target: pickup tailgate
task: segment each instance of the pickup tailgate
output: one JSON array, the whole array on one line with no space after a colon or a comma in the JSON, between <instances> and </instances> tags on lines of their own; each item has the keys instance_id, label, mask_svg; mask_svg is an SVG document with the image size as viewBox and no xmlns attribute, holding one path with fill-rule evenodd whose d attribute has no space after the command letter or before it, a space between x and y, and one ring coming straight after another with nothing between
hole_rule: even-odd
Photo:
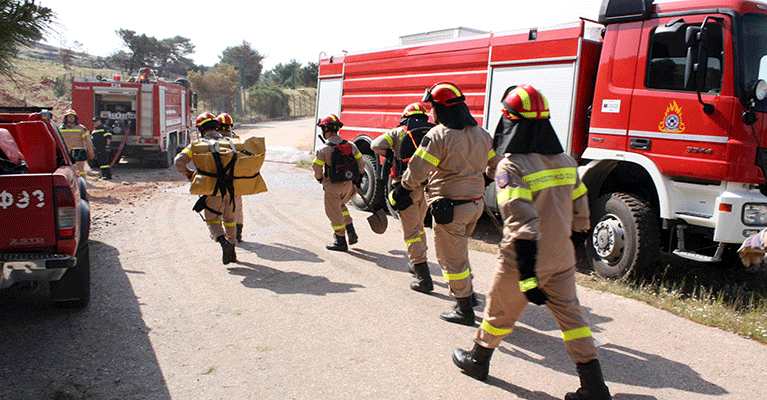
<instances>
[{"instance_id":1,"label":"pickup tailgate","mask_svg":"<svg viewBox=\"0 0 767 400\"><path fill-rule=\"evenodd\" d=\"M53 179L51 174L24 174L20 175L0 175L0 253L16 253L56 247L56 224L53 187Z\"/></svg>"}]
</instances>

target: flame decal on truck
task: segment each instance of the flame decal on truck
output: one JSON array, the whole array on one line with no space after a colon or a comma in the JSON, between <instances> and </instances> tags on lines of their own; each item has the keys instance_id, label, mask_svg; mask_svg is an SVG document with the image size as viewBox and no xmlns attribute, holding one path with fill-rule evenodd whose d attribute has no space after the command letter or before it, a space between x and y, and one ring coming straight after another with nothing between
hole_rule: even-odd
<instances>
[{"instance_id":1,"label":"flame decal on truck","mask_svg":"<svg viewBox=\"0 0 767 400\"><path fill-rule=\"evenodd\" d=\"M685 125L682 121L682 109L678 105L674 99L669 105L666 110L665 115L663 121L660 122L658 127L660 131L664 132L675 133L680 133L685 131Z\"/></svg>"}]
</instances>

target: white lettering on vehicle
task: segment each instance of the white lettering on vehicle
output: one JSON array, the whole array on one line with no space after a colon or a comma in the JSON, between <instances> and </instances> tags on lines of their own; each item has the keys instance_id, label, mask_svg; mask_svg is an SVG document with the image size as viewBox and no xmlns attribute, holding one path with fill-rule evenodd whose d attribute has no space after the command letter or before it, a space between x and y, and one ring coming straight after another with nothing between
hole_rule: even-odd
<instances>
[{"instance_id":1,"label":"white lettering on vehicle","mask_svg":"<svg viewBox=\"0 0 767 400\"><path fill-rule=\"evenodd\" d=\"M5 190L0 194L0 208L7 209L15 204L20 209L24 209L34 202L34 207L41 208L45 206L45 193L39 189L32 192L32 198L26 190L23 190L15 195Z\"/></svg>"}]
</instances>

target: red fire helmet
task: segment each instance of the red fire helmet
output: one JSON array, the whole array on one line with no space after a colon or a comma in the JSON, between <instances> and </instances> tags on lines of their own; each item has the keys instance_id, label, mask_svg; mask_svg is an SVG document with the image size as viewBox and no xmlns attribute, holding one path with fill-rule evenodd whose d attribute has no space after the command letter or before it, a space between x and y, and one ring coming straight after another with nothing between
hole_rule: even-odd
<instances>
[{"instance_id":1,"label":"red fire helmet","mask_svg":"<svg viewBox=\"0 0 767 400\"><path fill-rule=\"evenodd\" d=\"M525 84L514 87L507 93L502 101L504 115L510 119L550 119L550 113L547 100L542 93L528 84Z\"/></svg>"},{"instance_id":2,"label":"red fire helmet","mask_svg":"<svg viewBox=\"0 0 767 400\"><path fill-rule=\"evenodd\" d=\"M464 102L466 98L459 87L455 84L451 82L442 82L434 84L431 88L426 90L422 101L437 103L446 106L450 106Z\"/></svg>"}]
</instances>

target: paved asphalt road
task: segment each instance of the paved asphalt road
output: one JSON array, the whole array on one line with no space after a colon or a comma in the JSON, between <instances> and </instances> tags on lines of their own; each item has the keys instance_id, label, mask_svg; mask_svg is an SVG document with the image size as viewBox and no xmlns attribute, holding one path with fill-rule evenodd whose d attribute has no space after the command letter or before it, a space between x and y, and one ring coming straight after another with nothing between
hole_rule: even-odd
<instances>
[{"instance_id":1,"label":"paved asphalt road","mask_svg":"<svg viewBox=\"0 0 767 400\"><path fill-rule=\"evenodd\" d=\"M361 241L347 253L328 252L323 245L331 240L331 230L322 208L322 190L308 171L285 162L307 154L287 147L271 147L262 171L270 191L245 198L245 239L237 248L239 264L221 265L219 246L207 237L204 225L190 209L196 198L184 183L166 184L145 203L129 204L91 232L93 299L85 310L61 310L32 295L0 301L0 399L559 399L579 385L574 366L566 357L557 325L546 308L529 306L515 330L493 356L489 381L482 383L459 373L449 358L454 347L469 348L476 329L442 322L437 315L453 306L430 248L430 268L436 284L432 296L411 291L399 221L390 218L388 232L376 236L367 226L364 211L351 210ZM767 346L674 316L633 300L579 287L579 295L598 342L605 377L615 400L767 399ZM475 287L483 301L495 263L493 254L470 251ZM270 138L288 126L279 123L258 129ZM434 235L427 229L430 244Z\"/></svg>"}]
</instances>

